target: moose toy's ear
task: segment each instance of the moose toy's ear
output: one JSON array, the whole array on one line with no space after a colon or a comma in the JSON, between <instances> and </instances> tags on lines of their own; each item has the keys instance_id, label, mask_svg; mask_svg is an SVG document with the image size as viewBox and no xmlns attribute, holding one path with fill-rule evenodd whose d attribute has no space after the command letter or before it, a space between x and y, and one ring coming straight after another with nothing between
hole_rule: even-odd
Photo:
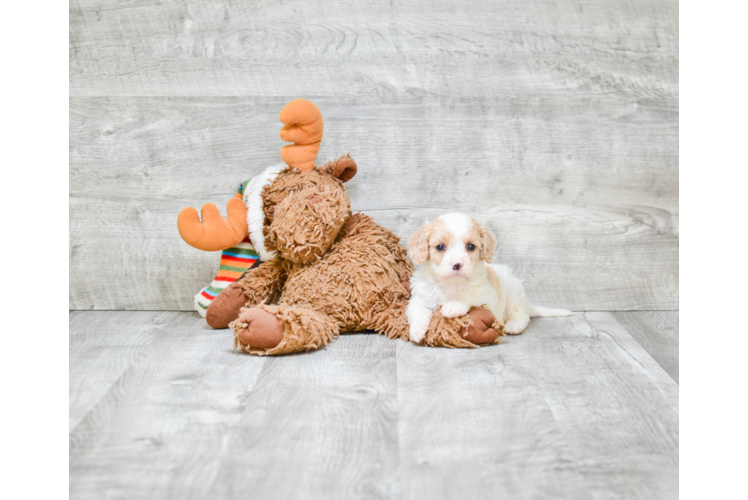
<instances>
[{"instance_id":1,"label":"moose toy's ear","mask_svg":"<svg viewBox=\"0 0 748 500\"><path fill-rule=\"evenodd\" d=\"M347 182L355 176L357 172L357 166L355 161L349 155L345 155L336 161L334 170L333 175L338 178L343 182Z\"/></svg>"}]
</instances>

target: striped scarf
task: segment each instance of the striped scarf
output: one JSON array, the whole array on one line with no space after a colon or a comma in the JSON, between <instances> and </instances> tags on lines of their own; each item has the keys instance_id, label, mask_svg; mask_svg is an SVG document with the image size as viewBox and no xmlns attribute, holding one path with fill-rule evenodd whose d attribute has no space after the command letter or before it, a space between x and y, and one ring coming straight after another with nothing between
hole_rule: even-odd
<instances>
[{"instance_id":1,"label":"striped scarf","mask_svg":"<svg viewBox=\"0 0 748 500\"><path fill-rule=\"evenodd\" d=\"M194 298L194 302L195 308L200 315L205 317L207 309L214 298L225 288L230 284L238 280L259 258L248 236L242 242L231 248L222 251L219 270L211 284L203 288ZM249 180L240 184L237 190L236 197L242 198L244 195L244 188L248 185Z\"/></svg>"}]
</instances>

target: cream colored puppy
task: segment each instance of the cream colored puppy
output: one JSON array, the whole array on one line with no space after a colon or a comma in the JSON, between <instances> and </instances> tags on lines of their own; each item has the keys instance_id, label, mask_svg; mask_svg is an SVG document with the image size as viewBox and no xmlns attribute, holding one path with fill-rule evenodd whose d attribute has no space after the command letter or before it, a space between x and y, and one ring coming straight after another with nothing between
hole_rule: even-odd
<instances>
[{"instance_id":1,"label":"cream colored puppy","mask_svg":"<svg viewBox=\"0 0 748 500\"><path fill-rule=\"evenodd\" d=\"M448 318L458 317L468 313L471 308L484 305L492 312L507 334L520 334L528 325L531 317L552 316L569 316L571 311L531 305L527 298L521 281L514 276L509 266L492 264L493 250L497 242L486 228L470 216L459 213L450 213L441 216L423 226L409 238L408 243L411 256L415 264L420 265L411 279L411 295L407 309L411 340L418 343L424 338L433 313L441 307L441 314Z\"/></svg>"}]
</instances>

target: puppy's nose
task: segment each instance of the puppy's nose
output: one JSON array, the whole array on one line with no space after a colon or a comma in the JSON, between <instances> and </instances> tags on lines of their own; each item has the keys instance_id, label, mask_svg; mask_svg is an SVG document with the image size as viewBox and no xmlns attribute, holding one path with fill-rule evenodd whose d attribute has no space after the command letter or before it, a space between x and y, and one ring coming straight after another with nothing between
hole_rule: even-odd
<instances>
[{"instance_id":1,"label":"puppy's nose","mask_svg":"<svg viewBox=\"0 0 748 500\"><path fill-rule=\"evenodd\" d=\"M453 266L453 270L458 271L462 266L462 264L460 263L455 263Z\"/></svg>"}]
</instances>

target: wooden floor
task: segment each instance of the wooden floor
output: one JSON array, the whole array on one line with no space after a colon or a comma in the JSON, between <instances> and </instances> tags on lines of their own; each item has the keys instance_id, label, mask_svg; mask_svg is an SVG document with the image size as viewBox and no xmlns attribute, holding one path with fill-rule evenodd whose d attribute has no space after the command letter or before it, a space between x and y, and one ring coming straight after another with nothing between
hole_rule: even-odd
<instances>
[{"instance_id":1,"label":"wooden floor","mask_svg":"<svg viewBox=\"0 0 748 500\"><path fill-rule=\"evenodd\" d=\"M502 339L502 344L468 351L426 348L369 334L345 335L319 352L270 358L251 357L232 350L230 330L213 331L193 312L76 311L70 313L70 496L75 499L136 498L290 498L547 499L678 498L678 312L578 312L569 318L535 319L523 336Z\"/></svg>"}]
</instances>

